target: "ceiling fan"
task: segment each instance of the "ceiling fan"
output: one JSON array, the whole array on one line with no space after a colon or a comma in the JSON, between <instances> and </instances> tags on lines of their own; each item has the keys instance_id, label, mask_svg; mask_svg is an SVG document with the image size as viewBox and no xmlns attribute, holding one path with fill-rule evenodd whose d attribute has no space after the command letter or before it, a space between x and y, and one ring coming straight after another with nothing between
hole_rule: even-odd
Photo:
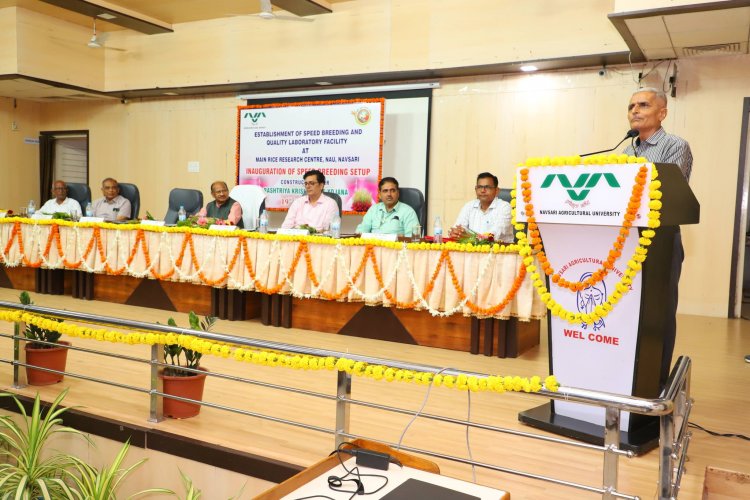
<instances>
[{"instance_id":1,"label":"ceiling fan","mask_svg":"<svg viewBox=\"0 0 750 500\"><path fill-rule=\"evenodd\" d=\"M114 47L105 46L104 43L108 35L104 33L100 35L97 33L96 26L96 19L94 16L93 21L93 34L91 38L87 44L88 47L95 49L99 49L103 48L108 50L125 51L125 49L118 48Z\"/></svg>"},{"instance_id":2,"label":"ceiling fan","mask_svg":"<svg viewBox=\"0 0 750 500\"><path fill-rule=\"evenodd\" d=\"M312 22L315 20L310 18L287 15L281 15L275 14L270 0L260 0L261 12L257 14L251 14L251 16L260 18L264 20L278 20L289 21L308 22Z\"/></svg>"}]
</instances>

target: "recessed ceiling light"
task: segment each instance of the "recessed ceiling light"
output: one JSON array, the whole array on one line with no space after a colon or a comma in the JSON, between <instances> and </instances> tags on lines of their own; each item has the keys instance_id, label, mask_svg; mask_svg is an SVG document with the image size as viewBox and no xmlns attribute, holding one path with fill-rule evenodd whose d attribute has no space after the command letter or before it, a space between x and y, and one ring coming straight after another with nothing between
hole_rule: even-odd
<instances>
[{"instance_id":1,"label":"recessed ceiling light","mask_svg":"<svg viewBox=\"0 0 750 500\"><path fill-rule=\"evenodd\" d=\"M105 12L104 13L98 14L97 17L107 20L115 19L116 17L116 16Z\"/></svg>"},{"instance_id":2,"label":"recessed ceiling light","mask_svg":"<svg viewBox=\"0 0 750 500\"><path fill-rule=\"evenodd\" d=\"M320 82L315 82L316 85L323 86L329 86L334 84L332 82L322 81L318 81Z\"/></svg>"},{"instance_id":3,"label":"recessed ceiling light","mask_svg":"<svg viewBox=\"0 0 750 500\"><path fill-rule=\"evenodd\" d=\"M175 96L180 95L176 92L163 92L163 95L171 96Z\"/></svg>"},{"instance_id":4,"label":"recessed ceiling light","mask_svg":"<svg viewBox=\"0 0 750 500\"><path fill-rule=\"evenodd\" d=\"M530 72L537 71L538 69L536 66L532 65L524 65L520 67L520 70L524 72Z\"/></svg>"}]
</instances>

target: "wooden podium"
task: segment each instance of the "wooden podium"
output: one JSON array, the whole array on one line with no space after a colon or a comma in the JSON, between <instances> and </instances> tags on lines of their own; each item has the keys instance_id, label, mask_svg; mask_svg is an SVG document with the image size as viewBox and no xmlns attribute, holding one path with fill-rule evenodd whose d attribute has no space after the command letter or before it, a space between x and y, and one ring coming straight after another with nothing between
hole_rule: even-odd
<instances>
[{"instance_id":1,"label":"wooden podium","mask_svg":"<svg viewBox=\"0 0 750 500\"><path fill-rule=\"evenodd\" d=\"M655 164L662 191L660 225L656 230L641 270L630 283L624 284L622 277L648 223L649 183L652 179L654 165L646 164L648 174L638 210L619 257L605 279L582 290L572 291L546 281L553 300L569 311L587 313L608 300L619 289L628 288L606 317L597 322L572 324L552 314L548 314L550 370L563 385L648 398L657 398L667 375L668 365L662 366L662 356L669 343L669 324L674 318L670 302L676 306L677 282L682 257L679 225L699 222L699 204L678 167L672 164ZM618 236L638 172L644 164L531 167L528 174L531 185L531 201L547 258L558 275L571 282L584 281L601 268ZM604 409L566 402L551 402L520 413L519 420L529 425L594 444L603 444ZM621 448L640 454L658 445L658 418L624 413L621 419ZM516 212L519 222L526 220L519 181Z\"/></svg>"}]
</instances>

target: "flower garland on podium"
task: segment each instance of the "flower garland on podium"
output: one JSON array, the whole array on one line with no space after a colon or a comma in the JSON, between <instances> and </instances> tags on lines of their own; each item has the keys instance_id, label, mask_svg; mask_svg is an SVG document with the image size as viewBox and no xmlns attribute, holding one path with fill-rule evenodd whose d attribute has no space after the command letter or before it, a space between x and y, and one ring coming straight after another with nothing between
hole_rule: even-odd
<instances>
[{"instance_id":1,"label":"flower garland on podium","mask_svg":"<svg viewBox=\"0 0 750 500\"><path fill-rule=\"evenodd\" d=\"M628 261L622 277L615 286L615 290L604 303L596 306L593 312L589 313L574 312L566 309L553 299L534 263L535 258L539 263L541 272L550 277L551 284L573 291L578 291L595 284L604 279L620 257L622 250L640 206L649 167L641 166L635 179L631 195L618 236L601 267L584 281L569 281L564 279L553 269L546 256L531 201L532 187L528 176L529 168L540 166L621 164L628 163L648 163L647 159L624 155L598 155L584 159L580 157L530 158L521 165L520 176L522 192L523 207L528 226L528 236L523 224L515 224L515 212L517 208L517 193L513 190L511 203L513 212L513 222L526 269L541 299L551 313L573 324L582 323L592 324L605 317L630 289L633 280L642 267L647 255L650 244L660 223L661 196L661 182L657 180L658 174L656 167L652 165L652 179L648 187L649 204L648 229L642 230L636 249Z\"/></svg>"}]
</instances>

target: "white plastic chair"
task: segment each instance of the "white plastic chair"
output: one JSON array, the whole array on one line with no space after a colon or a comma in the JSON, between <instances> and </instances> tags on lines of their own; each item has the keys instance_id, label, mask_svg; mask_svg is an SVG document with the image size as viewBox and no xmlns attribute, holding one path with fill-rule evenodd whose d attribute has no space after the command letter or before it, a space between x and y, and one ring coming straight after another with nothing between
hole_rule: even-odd
<instances>
[{"instance_id":1,"label":"white plastic chair","mask_svg":"<svg viewBox=\"0 0 750 500\"><path fill-rule=\"evenodd\" d=\"M262 187L255 185L238 185L233 187L230 193L230 197L241 204L243 215L243 225L246 230L252 230L256 229L257 217L260 207L266 196L266 194Z\"/></svg>"}]
</instances>

